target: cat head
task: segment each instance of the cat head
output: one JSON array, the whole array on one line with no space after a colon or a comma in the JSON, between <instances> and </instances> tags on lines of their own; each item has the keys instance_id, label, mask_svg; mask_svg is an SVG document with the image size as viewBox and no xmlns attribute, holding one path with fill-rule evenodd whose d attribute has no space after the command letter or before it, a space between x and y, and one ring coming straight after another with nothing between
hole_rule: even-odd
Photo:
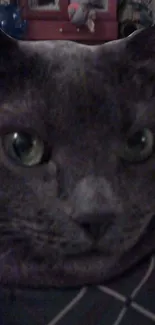
<instances>
[{"instance_id":1,"label":"cat head","mask_svg":"<svg viewBox=\"0 0 155 325\"><path fill-rule=\"evenodd\" d=\"M1 284L29 286L70 286L104 282L119 261L141 242L146 233L150 239L148 228L155 214L155 147L155 27L134 34L128 38L97 46L87 46L68 41L16 41L1 32L0 39L0 198L0 278ZM151 251L154 247L155 243L152 239L146 247ZM136 258L146 254L141 245Z\"/></svg>"}]
</instances>

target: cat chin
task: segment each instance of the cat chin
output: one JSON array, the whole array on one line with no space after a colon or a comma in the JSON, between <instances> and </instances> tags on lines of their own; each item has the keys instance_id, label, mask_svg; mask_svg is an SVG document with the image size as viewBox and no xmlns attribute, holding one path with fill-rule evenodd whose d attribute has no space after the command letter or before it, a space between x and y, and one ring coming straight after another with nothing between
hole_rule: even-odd
<instances>
[{"instance_id":1,"label":"cat chin","mask_svg":"<svg viewBox=\"0 0 155 325\"><path fill-rule=\"evenodd\" d=\"M61 286L72 286L91 285L95 284L97 285L103 283L106 278L108 278L108 273L114 266L116 262L116 257L109 256L105 256L101 254L96 255L95 253L89 254L83 254L83 256L77 256L68 258L63 261L63 267L61 271L61 265L56 265L53 270L56 274L55 285L59 285L59 281L61 282Z\"/></svg>"},{"instance_id":2,"label":"cat chin","mask_svg":"<svg viewBox=\"0 0 155 325\"><path fill-rule=\"evenodd\" d=\"M36 256L28 260L20 257L17 260L17 253L15 254L12 249L7 251L7 252L0 255L0 285L10 288L15 287L19 287L22 289L32 288L37 289L49 289L53 287L61 288L104 284L108 279L108 281L117 277L136 264L140 260L145 257L150 255L154 250L155 227L153 219L149 227L149 232L146 232L142 239L127 253L115 254L107 254L99 252L93 252L71 256L57 258L54 263L54 259L50 257L36 260Z\"/></svg>"},{"instance_id":3,"label":"cat chin","mask_svg":"<svg viewBox=\"0 0 155 325\"><path fill-rule=\"evenodd\" d=\"M88 285L99 284L103 283L108 274L109 270L115 265L116 259L114 258L110 258L101 254L96 255L94 253L86 255L86 254L80 256L76 256L64 259L63 261L59 262L53 266L49 264L48 265L43 263L39 265L33 262L29 263L21 262L13 260L8 260L7 264L0 265L0 284L3 286L14 287L29 288L42 289L40 288L63 287L74 287Z\"/></svg>"}]
</instances>

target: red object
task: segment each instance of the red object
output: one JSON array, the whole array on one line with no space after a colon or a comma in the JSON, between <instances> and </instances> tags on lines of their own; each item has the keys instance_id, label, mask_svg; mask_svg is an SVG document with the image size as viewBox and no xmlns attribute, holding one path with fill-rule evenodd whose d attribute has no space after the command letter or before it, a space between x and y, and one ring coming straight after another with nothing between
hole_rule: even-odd
<instances>
[{"instance_id":1,"label":"red object","mask_svg":"<svg viewBox=\"0 0 155 325\"><path fill-rule=\"evenodd\" d=\"M76 3L73 3L69 4L68 8L74 8L72 9L78 10L80 6L79 4L75 2Z\"/></svg>"},{"instance_id":2,"label":"red object","mask_svg":"<svg viewBox=\"0 0 155 325\"><path fill-rule=\"evenodd\" d=\"M80 5L79 4L75 2L76 3L71 3L68 7L68 9L72 9L76 11L75 12L79 9ZM71 14L70 18L71 20L74 15L74 11L73 14Z\"/></svg>"},{"instance_id":3,"label":"red object","mask_svg":"<svg viewBox=\"0 0 155 325\"><path fill-rule=\"evenodd\" d=\"M90 33L86 26L79 28L75 27L69 20L68 13L68 6L71 5L69 0L59 0L60 10L42 10L36 10L29 8L28 4L28 0L19 0L20 7L24 7L23 12L23 18L28 21L28 29L27 34L25 38L32 40L71 40L79 41L91 44L96 43L117 39L118 22L117 21L117 0L108 0L108 6L107 10L97 10L97 17L95 23L95 33Z\"/></svg>"}]
</instances>

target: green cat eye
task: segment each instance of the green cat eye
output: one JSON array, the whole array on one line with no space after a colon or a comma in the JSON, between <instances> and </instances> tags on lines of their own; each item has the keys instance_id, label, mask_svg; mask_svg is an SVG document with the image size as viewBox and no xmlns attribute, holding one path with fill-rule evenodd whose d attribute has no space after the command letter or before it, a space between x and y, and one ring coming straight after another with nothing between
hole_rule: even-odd
<instances>
[{"instance_id":1,"label":"green cat eye","mask_svg":"<svg viewBox=\"0 0 155 325\"><path fill-rule=\"evenodd\" d=\"M44 145L42 141L42 140L35 136L22 132L14 132L16 133L11 133L4 136L3 139L3 146L6 154L12 159L21 165L30 167L36 165L38 165L42 160L44 153Z\"/></svg>"},{"instance_id":2,"label":"green cat eye","mask_svg":"<svg viewBox=\"0 0 155 325\"><path fill-rule=\"evenodd\" d=\"M152 154L154 145L154 136L150 129L144 129L137 132L136 132L128 137L122 153L122 158L125 160L132 162L138 162L142 161L146 159Z\"/></svg>"}]
</instances>

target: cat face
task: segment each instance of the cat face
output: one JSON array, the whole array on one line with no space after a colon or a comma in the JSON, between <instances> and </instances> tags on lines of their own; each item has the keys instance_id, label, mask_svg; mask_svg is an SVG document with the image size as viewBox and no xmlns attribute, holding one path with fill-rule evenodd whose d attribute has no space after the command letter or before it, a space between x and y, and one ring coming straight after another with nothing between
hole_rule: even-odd
<instances>
[{"instance_id":1,"label":"cat face","mask_svg":"<svg viewBox=\"0 0 155 325\"><path fill-rule=\"evenodd\" d=\"M2 33L0 37L1 48L0 57L0 215L0 280L2 284L36 287L51 286L70 286L97 283L102 283L118 265L121 259L142 240L155 213L155 166L154 138L155 134L155 45L155 31L153 27L123 40L111 42L101 46L88 46L64 41L48 42L16 42Z\"/></svg>"}]
</instances>

